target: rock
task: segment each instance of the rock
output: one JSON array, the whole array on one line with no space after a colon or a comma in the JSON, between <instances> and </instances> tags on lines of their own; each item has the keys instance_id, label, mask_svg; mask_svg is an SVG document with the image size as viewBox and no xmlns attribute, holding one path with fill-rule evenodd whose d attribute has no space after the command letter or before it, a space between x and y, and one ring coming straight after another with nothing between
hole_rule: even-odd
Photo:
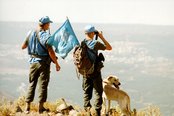
<instances>
[{"instance_id":1,"label":"rock","mask_svg":"<svg viewBox=\"0 0 174 116\"><path fill-rule=\"evenodd\" d=\"M71 110L69 113L70 116L78 116L79 113L75 110Z\"/></svg>"},{"instance_id":2,"label":"rock","mask_svg":"<svg viewBox=\"0 0 174 116\"><path fill-rule=\"evenodd\" d=\"M61 113L65 115L69 115L69 112L72 110L74 110L73 106L69 105L69 107L63 98L62 97L63 104L59 105L57 108L57 112Z\"/></svg>"},{"instance_id":3,"label":"rock","mask_svg":"<svg viewBox=\"0 0 174 116\"><path fill-rule=\"evenodd\" d=\"M65 116L61 113L57 113L56 116Z\"/></svg>"}]
</instances>

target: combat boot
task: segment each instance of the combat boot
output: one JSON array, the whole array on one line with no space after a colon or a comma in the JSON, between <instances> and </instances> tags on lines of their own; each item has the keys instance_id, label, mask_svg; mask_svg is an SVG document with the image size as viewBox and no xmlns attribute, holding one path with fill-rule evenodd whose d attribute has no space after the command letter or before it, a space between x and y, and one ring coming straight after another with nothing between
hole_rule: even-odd
<instances>
[{"instance_id":1,"label":"combat boot","mask_svg":"<svg viewBox=\"0 0 174 116\"><path fill-rule=\"evenodd\" d=\"M43 104L45 103L42 102L40 103L39 104L39 113L43 113L44 111L48 112L49 110L49 109L44 108Z\"/></svg>"}]
</instances>

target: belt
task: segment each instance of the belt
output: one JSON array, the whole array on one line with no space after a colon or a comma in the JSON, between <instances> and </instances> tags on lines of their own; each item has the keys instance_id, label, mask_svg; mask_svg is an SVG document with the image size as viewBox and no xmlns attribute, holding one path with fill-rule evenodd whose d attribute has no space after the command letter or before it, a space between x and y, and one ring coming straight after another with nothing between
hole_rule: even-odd
<instances>
[{"instance_id":1,"label":"belt","mask_svg":"<svg viewBox=\"0 0 174 116\"><path fill-rule=\"evenodd\" d=\"M49 58L49 55L43 56L38 55L34 54L30 55L31 57L32 58L39 58L44 59Z\"/></svg>"}]
</instances>

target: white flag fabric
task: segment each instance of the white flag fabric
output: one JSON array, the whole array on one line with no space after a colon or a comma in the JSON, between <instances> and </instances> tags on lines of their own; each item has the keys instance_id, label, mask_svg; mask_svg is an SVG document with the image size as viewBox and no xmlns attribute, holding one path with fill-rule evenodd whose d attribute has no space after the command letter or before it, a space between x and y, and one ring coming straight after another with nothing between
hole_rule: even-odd
<instances>
[{"instance_id":1,"label":"white flag fabric","mask_svg":"<svg viewBox=\"0 0 174 116\"><path fill-rule=\"evenodd\" d=\"M73 48L77 45L79 45L79 42L75 34L71 25L69 21L69 19L67 19L61 27L52 35L48 41L48 44L54 46L55 48L55 52L64 59Z\"/></svg>"}]
</instances>

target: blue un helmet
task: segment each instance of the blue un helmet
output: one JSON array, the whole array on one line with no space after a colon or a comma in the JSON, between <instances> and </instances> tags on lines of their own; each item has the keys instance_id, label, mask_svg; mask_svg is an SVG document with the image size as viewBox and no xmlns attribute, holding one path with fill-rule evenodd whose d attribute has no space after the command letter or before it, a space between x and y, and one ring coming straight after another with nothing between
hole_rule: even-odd
<instances>
[{"instance_id":1,"label":"blue un helmet","mask_svg":"<svg viewBox=\"0 0 174 116\"><path fill-rule=\"evenodd\" d=\"M41 25L48 23L53 23L48 16L45 16L43 17L39 20L39 22Z\"/></svg>"},{"instance_id":2,"label":"blue un helmet","mask_svg":"<svg viewBox=\"0 0 174 116\"><path fill-rule=\"evenodd\" d=\"M89 33L93 32L97 32L97 31L93 25L88 25L86 26L85 26L84 30L86 34Z\"/></svg>"}]
</instances>

